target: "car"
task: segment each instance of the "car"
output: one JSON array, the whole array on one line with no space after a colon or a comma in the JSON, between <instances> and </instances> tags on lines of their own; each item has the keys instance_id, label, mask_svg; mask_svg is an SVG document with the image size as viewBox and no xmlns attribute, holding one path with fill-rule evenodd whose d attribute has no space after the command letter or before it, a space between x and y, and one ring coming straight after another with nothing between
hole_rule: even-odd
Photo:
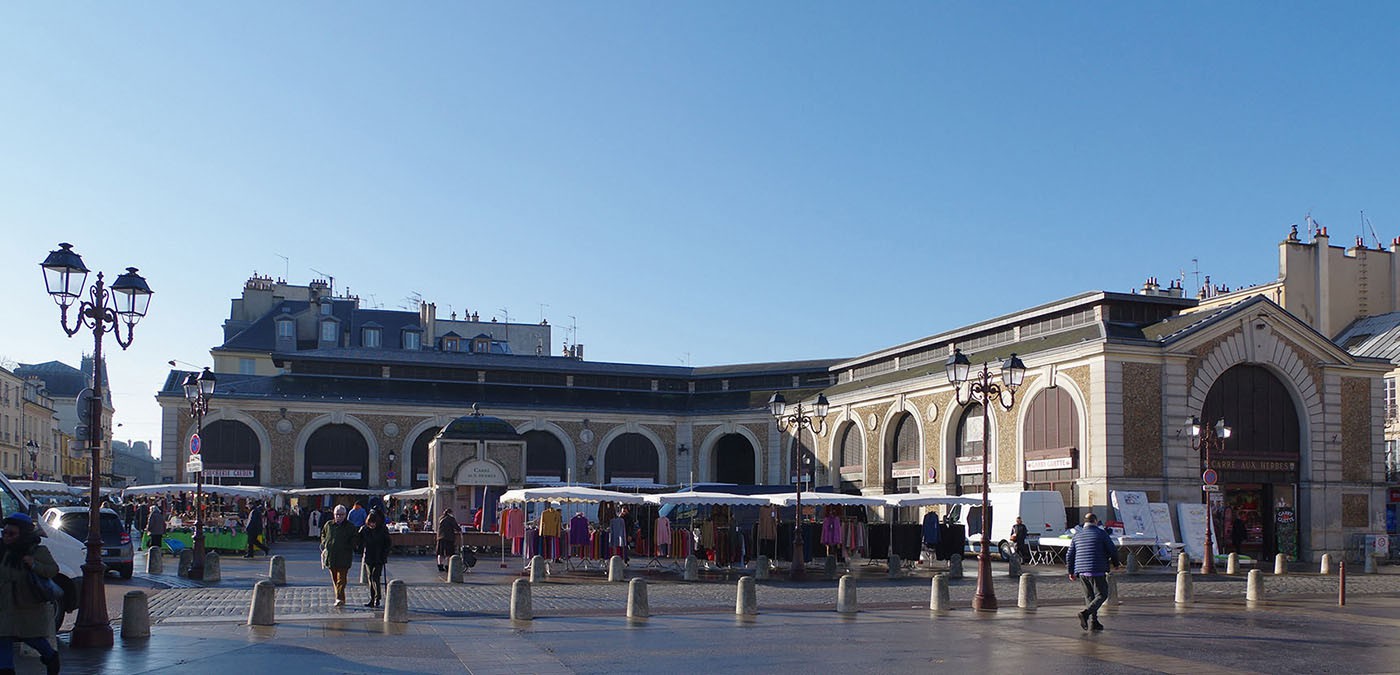
<instances>
[{"instance_id":1,"label":"car","mask_svg":"<svg viewBox=\"0 0 1400 675\"><path fill-rule=\"evenodd\" d=\"M134 546L130 535L117 512L103 507L100 511L100 529L103 547L101 557L103 563L108 571L116 571L124 579L130 579L134 571ZM51 507L44 513L43 520L57 529L68 534L80 542L87 542L90 514L88 507L78 506Z\"/></svg>"},{"instance_id":2,"label":"car","mask_svg":"<svg viewBox=\"0 0 1400 675\"><path fill-rule=\"evenodd\" d=\"M65 614L77 611L83 579L81 567L86 558L85 547L70 536L53 527L40 517L35 521L45 545L59 566L59 572L53 579L64 592L63 599L55 601L55 631L63 624ZM34 515L36 506L23 492L15 487L6 476L0 473L0 513L7 515L18 512Z\"/></svg>"}]
</instances>

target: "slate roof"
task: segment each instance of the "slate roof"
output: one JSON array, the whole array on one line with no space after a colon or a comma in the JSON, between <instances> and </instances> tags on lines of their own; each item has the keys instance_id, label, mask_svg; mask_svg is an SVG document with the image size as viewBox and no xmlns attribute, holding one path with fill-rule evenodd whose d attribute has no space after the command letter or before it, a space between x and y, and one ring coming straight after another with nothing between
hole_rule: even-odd
<instances>
[{"instance_id":1,"label":"slate roof","mask_svg":"<svg viewBox=\"0 0 1400 675\"><path fill-rule=\"evenodd\" d=\"M1354 356L1378 358L1384 359L1396 364L1400 364L1400 311L1386 314L1362 318L1352 323L1337 336L1335 342Z\"/></svg>"}]
</instances>

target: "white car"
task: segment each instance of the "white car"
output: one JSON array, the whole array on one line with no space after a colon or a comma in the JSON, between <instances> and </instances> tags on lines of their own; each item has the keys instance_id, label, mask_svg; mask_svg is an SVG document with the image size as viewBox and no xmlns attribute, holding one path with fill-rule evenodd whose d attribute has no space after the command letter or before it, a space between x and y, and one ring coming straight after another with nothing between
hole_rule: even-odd
<instances>
[{"instance_id":1,"label":"white car","mask_svg":"<svg viewBox=\"0 0 1400 675\"><path fill-rule=\"evenodd\" d=\"M54 580L65 593L55 613L56 626L62 624L64 615L77 609L83 576L81 566L86 560L86 546L39 518L35 517L34 508L26 496L14 487L6 476L0 473L0 512L5 516L17 512L30 514L39 530L45 546L49 550L61 570Z\"/></svg>"}]
</instances>

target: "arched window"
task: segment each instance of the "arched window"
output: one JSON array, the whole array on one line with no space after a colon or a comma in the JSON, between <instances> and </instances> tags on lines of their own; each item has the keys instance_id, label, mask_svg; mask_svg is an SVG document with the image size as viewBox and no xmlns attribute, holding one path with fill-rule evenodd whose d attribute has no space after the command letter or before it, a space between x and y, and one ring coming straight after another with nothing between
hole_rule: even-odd
<instances>
[{"instance_id":1,"label":"arched window","mask_svg":"<svg viewBox=\"0 0 1400 675\"><path fill-rule=\"evenodd\" d=\"M982 460L984 449L983 433L984 429L983 409L981 403L973 403L965 407L957 428L955 442L955 469L957 476L957 493L980 492L983 483Z\"/></svg>"},{"instance_id":2,"label":"arched window","mask_svg":"<svg viewBox=\"0 0 1400 675\"><path fill-rule=\"evenodd\" d=\"M429 486L428 460L429 454L429 444L441 429L434 426L427 429L420 433L413 443L410 461L410 471L411 487L416 488Z\"/></svg>"},{"instance_id":3,"label":"arched window","mask_svg":"<svg viewBox=\"0 0 1400 675\"><path fill-rule=\"evenodd\" d=\"M368 489L369 450L366 438L354 427L347 424L329 424L316 430L306 442L304 471L306 487L329 487L333 486Z\"/></svg>"},{"instance_id":4,"label":"arched window","mask_svg":"<svg viewBox=\"0 0 1400 675\"><path fill-rule=\"evenodd\" d=\"M755 484L755 449L747 438L740 434L726 434L719 439L714 450L714 461L715 465L714 482L747 485Z\"/></svg>"},{"instance_id":5,"label":"arched window","mask_svg":"<svg viewBox=\"0 0 1400 675\"><path fill-rule=\"evenodd\" d=\"M920 470L919 452L920 448L918 426L913 416L906 413L901 415L895 424L889 455L889 464L886 475L887 481L886 488L887 492L910 492L917 488Z\"/></svg>"},{"instance_id":6,"label":"arched window","mask_svg":"<svg viewBox=\"0 0 1400 675\"><path fill-rule=\"evenodd\" d=\"M864 460L863 437L858 424L852 423L844 426L840 434L838 442L839 452L839 465L843 473L853 473L863 470Z\"/></svg>"},{"instance_id":7,"label":"arched window","mask_svg":"<svg viewBox=\"0 0 1400 675\"><path fill-rule=\"evenodd\" d=\"M559 438L552 433L541 430L534 430L523 433L526 443L526 484L562 483L568 480L565 448Z\"/></svg>"},{"instance_id":8,"label":"arched window","mask_svg":"<svg viewBox=\"0 0 1400 675\"><path fill-rule=\"evenodd\" d=\"M805 487L813 482L817 477L815 473L815 456L816 440L810 429L803 428L801 432L801 442L796 438L790 438L784 472L789 478L789 482L795 484L800 479ZM800 472L793 462L795 457L801 468Z\"/></svg>"},{"instance_id":9,"label":"arched window","mask_svg":"<svg viewBox=\"0 0 1400 675\"><path fill-rule=\"evenodd\" d=\"M656 448L647 437L639 433L624 433L611 441L605 452L605 471L604 482L621 484L652 483L659 483L659 459Z\"/></svg>"},{"instance_id":10,"label":"arched window","mask_svg":"<svg viewBox=\"0 0 1400 675\"><path fill-rule=\"evenodd\" d=\"M232 420L219 420L206 424L201 432L201 454L204 464L204 481L227 485L260 485L260 444L254 431L247 424Z\"/></svg>"}]
</instances>

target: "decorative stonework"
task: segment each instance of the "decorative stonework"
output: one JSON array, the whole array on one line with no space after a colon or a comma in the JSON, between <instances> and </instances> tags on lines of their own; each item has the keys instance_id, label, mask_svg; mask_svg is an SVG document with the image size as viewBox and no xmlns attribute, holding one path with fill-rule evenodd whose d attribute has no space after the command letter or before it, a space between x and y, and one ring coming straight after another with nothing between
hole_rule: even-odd
<instances>
[{"instance_id":1,"label":"decorative stonework","mask_svg":"<svg viewBox=\"0 0 1400 675\"><path fill-rule=\"evenodd\" d=\"M1347 493L1341 495L1342 527L1355 528L1364 528L1369 527L1369 495L1364 493Z\"/></svg>"},{"instance_id":2,"label":"decorative stonework","mask_svg":"<svg viewBox=\"0 0 1400 675\"><path fill-rule=\"evenodd\" d=\"M1346 377L1341 380L1341 441L1342 480L1352 482L1368 482L1372 477L1370 381L1362 378Z\"/></svg>"},{"instance_id":3,"label":"decorative stonework","mask_svg":"<svg viewBox=\"0 0 1400 675\"><path fill-rule=\"evenodd\" d=\"M1123 363L1123 472L1125 477L1159 477L1163 471L1162 386L1162 369L1159 365L1138 363Z\"/></svg>"},{"instance_id":4,"label":"decorative stonework","mask_svg":"<svg viewBox=\"0 0 1400 675\"><path fill-rule=\"evenodd\" d=\"M1083 399L1086 409L1080 413L1086 415L1093 406L1094 392L1091 386L1091 374L1088 366L1077 366L1069 368L1060 369L1057 373L1056 378L1066 378L1073 382Z\"/></svg>"},{"instance_id":5,"label":"decorative stonework","mask_svg":"<svg viewBox=\"0 0 1400 675\"><path fill-rule=\"evenodd\" d=\"M382 433L387 437L394 438L398 436L400 432L400 427L396 424L391 422L384 425Z\"/></svg>"}]
</instances>

